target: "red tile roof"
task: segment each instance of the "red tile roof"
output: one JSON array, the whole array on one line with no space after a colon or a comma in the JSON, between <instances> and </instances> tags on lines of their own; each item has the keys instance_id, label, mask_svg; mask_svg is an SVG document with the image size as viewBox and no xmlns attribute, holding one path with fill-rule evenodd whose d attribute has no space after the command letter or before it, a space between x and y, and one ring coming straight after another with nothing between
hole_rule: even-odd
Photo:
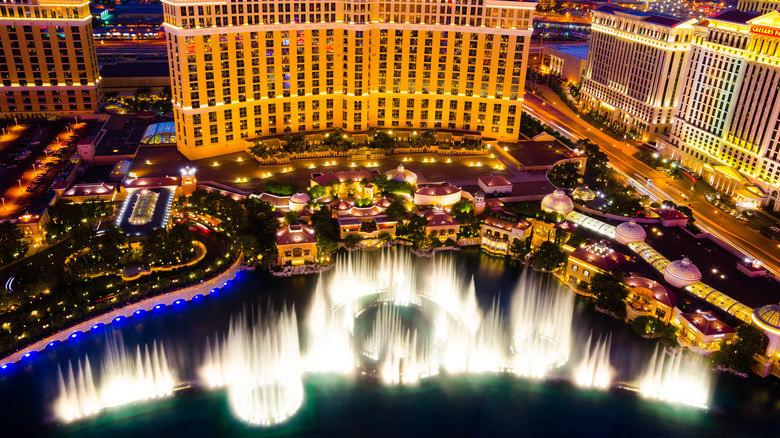
<instances>
[{"instance_id":1,"label":"red tile roof","mask_svg":"<svg viewBox=\"0 0 780 438\"><path fill-rule=\"evenodd\" d=\"M681 316L699 331L706 336L736 333L735 329L719 320L715 316L708 312L704 312L700 313L682 313Z\"/></svg>"},{"instance_id":2,"label":"red tile roof","mask_svg":"<svg viewBox=\"0 0 780 438\"><path fill-rule=\"evenodd\" d=\"M503 176L499 175L487 175L478 177L479 182L488 187L500 187L511 186L512 184L508 179Z\"/></svg>"},{"instance_id":3,"label":"red tile roof","mask_svg":"<svg viewBox=\"0 0 780 438\"><path fill-rule=\"evenodd\" d=\"M280 228L277 232L276 236L277 246L299 244L316 243L316 237L313 228L307 225L292 225Z\"/></svg>"},{"instance_id":4,"label":"red tile roof","mask_svg":"<svg viewBox=\"0 0 780 438\"><path fill-rule=\"evenodd\" d=\"M627 261L628 257L618 252L611 249L607 252L598 251L594 250L597 244L586 246L587 247L580 248L572 252L569 257L583 261L604 271L611 271L617 268Z\"/></svg>"}]
</instances>

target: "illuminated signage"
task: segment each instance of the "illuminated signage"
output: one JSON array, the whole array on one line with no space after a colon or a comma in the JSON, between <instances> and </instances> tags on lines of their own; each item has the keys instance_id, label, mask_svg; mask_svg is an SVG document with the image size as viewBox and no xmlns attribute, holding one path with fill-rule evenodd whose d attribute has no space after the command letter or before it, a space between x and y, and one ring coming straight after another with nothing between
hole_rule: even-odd
<instances>
[{"instance_id":1,"label":"illuminated signage","mask_svg":"<svg viewBox=\"0 0 780 438\"><path fill-rule=\"evenodd\" d=\"M756 25L752 25L749 32L763 35L775 37L780 37L780 29L776 28Z\"/></svg>"}]
</instances>

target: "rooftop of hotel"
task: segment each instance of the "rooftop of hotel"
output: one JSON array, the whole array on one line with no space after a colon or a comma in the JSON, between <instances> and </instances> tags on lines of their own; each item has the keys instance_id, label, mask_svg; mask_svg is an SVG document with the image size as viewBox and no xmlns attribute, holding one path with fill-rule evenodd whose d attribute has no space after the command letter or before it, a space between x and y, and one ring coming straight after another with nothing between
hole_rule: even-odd
<instances>
[{"instance_id":1,"label":"rooftop of hotel","mask_svg":"<svg viewBox=\"0 0 780 438\"><path fill-rule=\"evenodd\" d=\"M135 114L113 114L104 126L105 132L98 140L98 142L95 146L95 155L101 156L124 155L137 155L139 144L141 144L148 126L161 122L169 121L170 119L161 116L157 116L147 119L140 118Z\"/></svg>"},{"instance_id":2,"label":"rooftop of hotel","mask_svg":"<svg viewBox=\"0 0 780 438\"><path fill-rule=\"evenodd\" d=\"M500 187L511 186L512 184L507 178L501 175L485 175L479 177L478 180L483 184L488 187Z\"/></svg>"},{"instance_id":3,"label":"rooftop of hotel","mask_svg":"<svg viewBox=\"0 0 780 438\"><path fill-rule=\"evenodd\" d=\"M722 21L737 24L747 24L748 21L761 15L759 12L752 11L746 12L740 11L736 9L728 9L707 18L705 22L698 24L706 26L706 22L711 21Z\"/></svg>"},{"instance_id":4,"label":"rooftop of hotel","mask_svg":"<svg viewBox=\"0 0 780 438\"><path fill-rule=\"evenodd\" d=\"M670 15L662 14L655 12L646 12L634 9L620 7L609 4L604 4L594 9L594 11L613 15L617 14L628 15L632 16L641 21L666 27L674 27L686 21Z\"/></svg>"},{"instance_id":5,"label":"rooftop of hotel","mask_svg":"<svg viewBox=\"0 0 780 438\"><path fill-rule=\"evenodd\" d=\"M674 208L662 206L658 208L653 208L651 211L656 214L661 218L667 220L678 220L687 218L687 216Z\"/></svg>"},{"instance_id":6,"label":"rooftop of hotel","mask_svg":"<svg viewBox=\"0 0 780 438\"><path fill-rule=\"evenodd\" d=\"M505 145L507 152L524 166L551 166L560 161L567 158L565 153L571 151L570 149L558 141L546 141L522 140L516 143Z\"/></svg>"},{"instance_id":7,"label":"rooftop of hotel","mask_svg":"<svg viewBox=\"0 0 780 438\"><path fill-rule=\"evenodd\" d=\"M686 320L705 336L721 335L735 333L735 329L721 321L711 313L707 312L703 312L701 313L682 313L680 316Z\"/></svg>"},{"instance_id":8,"label":"rooftop of hotel","mask_svg":"<svg viewBox=\"0 0 780 438\"><path fill-rule=\"evenodd\" d=\"M299 224L297 225L292 225L280 228L277 232L276 237L277 245L286 245L303 244L316 243L316 239L314 229L310 226L303 224Z\"/></svg>"},{"instance_id":9,"label":"rooftop of hotel","mask_svg":"<svg viewBox=\"0 0 780 438\"><path fill-rule=\"evenodd\" d=\"M486 217L484 224L491 227L496 228L502 229L506 231L510 231L514 228L524 230L530 227L531 223L525 220L522 220L516 223L506 221L492 217Z\"/></svg>"},{"instance_id":10,"label":"rooftop of hotel","mask_svg":"<svg viewBox=\"0 0 780 438\"><path fill-rule=\"evenodd\" d=\"M129 178L124 180L123 185L128 190L145 188L168 187L174 187L179 185L180 178L177 176L168 176L164 177L136 178Z\"/></svg>"},{"instance_id":11,"label":"rooftop of hotel","mask_svg":"<svg viewBox=\"0 0 780 438\"><path fill-rule=\"evenodd\" d=\"M636 288L648 290L652 294L654 299L670 307L674 307L677 303L677 297L672 291L661 283L644 277L634 276L629 276L624 279L623 283L633 289Z\"/></svg>"},{"instance_id":12,"label":"rooftop of hotel","mask_svg":"<svg viewBox=\"0 0 780 438\"><path fill-rule=\"evenodd\" d=\"M415 193L420 195L433 196L443 196L456 193L461 191L462 189L458 187L450 185L449 183L437 183L435 184L430 184L421 186Z\"/></svg>"},{"instance_id":13,"label":"rooftop of hotel","mask_svg":"<svg viewBox=\"0 0 780 438\"><path fill-rule=\"evenodd\" d=\"M597 242L597 243L577 249L570 254L569 257L583 261L604 271L608 272L618 268L627 261L629 257L615 250L604 242Z\"/></svg>"},{"instance_id":14,"label":"rooftop of hotel","mask_svg":"<svg viewBox=\"0 0 780 438\"><path fill-rule=\"evenodd\" d=\"M74 184L71 188L64 192L63 197L81 197L100 196L107 195L115 191L117 184L111 183L105 183L101 181L96 183L80 183Z\"/></svg>"},{"instance_id":15,"label":"rooftop of hotel","mask_svg":"<svg viewBox=\"0 0 780 438\"><path fill-rule=\"evenodd\" d=\"M544 47L581 60L586 60L588 55L589 45L588 43L583 43L581 44L557 44L545 45Z\"/></svg>"},{"instance_id":16,"label":"rooftop of hotel","mask_svg":"<svg viewBox=\"0 0 780 438\"><path fill-rule=\"evenodd\" d=\"M420 213L420 215L428 219L427 227L451 226L458 225L461 224L454 219L451 215L443 211L428 210Z\"/></svg>"},{"instance_id":17,"label":"rooftop of hotel","mask_svg":"<svg viewBox=\"0 0 780 438\"><path fill-rule=\"evenodd\" d=\"M359 182L364 179L368 179L371 180L379 174L379 172L375 170L370 171L366 170L347 170L345 171L311 173L311 180L317 184L325 186L330 182L334 180L337 180L342 183L346 182L350 180L353 182Z\"/></svg>"}]
</instances>

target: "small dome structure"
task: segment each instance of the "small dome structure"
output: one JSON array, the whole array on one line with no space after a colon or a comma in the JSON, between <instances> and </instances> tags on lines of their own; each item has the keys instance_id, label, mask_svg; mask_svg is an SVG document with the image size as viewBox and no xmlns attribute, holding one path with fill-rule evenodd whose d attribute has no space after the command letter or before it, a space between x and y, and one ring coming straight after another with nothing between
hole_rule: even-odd
<instances>
[{"instance_id":1,"label":"small dome structure","mask_svg":"<svg viewBox=\"0 0 780 438\"><path fill-rule=\"evenodd\" d=\"M619 243L624 245L630 242L640 241L644 241L647 235L643 227L639 225L633 220L629 222L625 222L618 225L615 230L615 240Z\"/></svg>"},{"instance_id":2,"label":"small dome structure","mask_svg":"<svg viewBox=\"0 0 780 438\"><path fill-rule=\"evenodd\" d=\"M343 211L349 210L353 205L349 202L342 199L339 200L331 203L331 208L332 210Z\"/></svg>"},{"instance_id":3,"label":"small dome structure","mask_svg":"<svg viewBox=\"0 0 780 438\"><path fill-rule=\"evenodd\" d=\"M403 182L404 181L414 185L417 181L417 175L413 172L406 169L403 164L399 164L397 168L394 170L389 171L385 173L388 179L393 180L399 181Z\"/></svg>"},{"instance_id":4,"label":"small dome structure","mask_svg":"<svg viewBox=\"0 0 780 438\"><path fill-rule=\"evenodd\" d=\"M289 204L291 210L295 211L299 211L303 209L311 199L309 195L302 192L298 192L290 197Z\"/></svg>"},{"instance_id":5,"label":"small dome structure","mask_svg":"<svg viewBox=\"0 0 780 438\"><path fill-rule=\"evenodd\" d=\"M572 192L572 198L578 200L585 202L591 201L595 198L595 194L592 190L584 186L575 188Z\"/></svg>"},{"instance_id":6,"label":"small dome structure","mask_svg":"<svg viewBox=\"0 0 780 438\"><path fill-rule=\"evenodd\" d=\"M676 287L683 288L689 285L697 282L701 280L702 275L698 268L686 257L686 258L669 263L664 269L664 280L671 285Z\"/></svg>"},{"instance_id":7,"label":"small dome structure","mask_svg":"<svg viewBox=\"0 0 780 438\"><path fill-rule=\"evenodd\" d=\"M542 199L541 206L542 210L548 212L555 212L565 216L575 209L573 203L563 190L556 190L552 193L547 195Z\"/></svg>"},{"instance_id":8,"label":"small dome structure","mask_svg":"<svg viewBox=\"0 0 780 438\"><path fill-rule=\"evenodd\" d=\"M780 334L780 305L776 304L759 307L753 311L753 319L756 324L763 329L775 333Z\"/></svg>"},{"instance_id":9,"label":"small dome structure","mask_svg":"<svg viewBox=\"0 0 780 438\"><path fill-rule=\"evenodd\" d=\"M373 202L374 205L379 207L385 209L391 205L392 201L386 197L383 197L378 199Z\"/></svg>"}]
</instances>

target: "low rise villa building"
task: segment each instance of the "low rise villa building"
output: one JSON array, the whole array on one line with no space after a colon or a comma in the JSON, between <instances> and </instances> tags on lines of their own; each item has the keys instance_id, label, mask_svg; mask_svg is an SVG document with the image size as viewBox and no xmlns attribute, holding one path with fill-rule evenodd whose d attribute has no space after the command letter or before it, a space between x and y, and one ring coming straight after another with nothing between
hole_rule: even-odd
<instances>
[{"instance_id":1,"label":"low rise villa building","mask_svg":"<svg viewBox=\"0 0 780 438\"><path fill-rule=\"evenodd\" d=\"M396 236L397 222L393 220L388 219L386 215L382 215L362 217L347 216L338 216L338 223L341 240L351 235L356 235L361 237L366 240L376 239L381 233L388 233L393 239Z\"/></svg>"},{"instance_id":2,"label":"low rise villa building","mask_svg":"<svg viewBox=\"0 0 780 438\"><path fill-rule=\"evenodd\" d=\"M488 195L511 194L513 185L506 177L499 175L487 175L478 177L478 185L483 192Z\"/></svg>"},{"instance_id":3,"label":"low rise villa building","mask_svg":"<svg viewBox=\"0 0 780 438\"><path fill-rule=\"evenodd\" d=\"M460 187L453 186L448 183L438 183L434 184L429 184L421 186L414 194L414 205L438 205L444 207L450 207L457 202L461 200L463 191Z\"/></svg>"},{"instance_id":4,"label":"low rise villa building","mask_svg":"<svg viewBox=\"0 0 780 438\"><path fill-rule=\"evenodd\" d=\"M481 227L480 232L480 242L481 248L489 252L504 255L508 254L511 245L515 239L523 240L532 225L529 221L523 220L517 223L513 223L491 217L487 217Z\"/></svg>"},{"instance_id":5,"label":"low rise villa building","mask_svg":"<svg viewBox=\"0 0 780 438\"><path fill-rule=\"evenodd\" d=\"M428 221L426 225L426 234L432 239L437 239L442 242L451 239L457 241L460 228L460 223L454 219L452 216L445 212L439 207L438 207L433 210L429 210L422 213L422 214Z\"/></svg>"},{"instance_id":6,"label":"low rise villa building","mask_svg":"<svg viewBox=\"0 0 780 438\"><path fill-rule=\"evenodd\" d=\"M315 262L317 254L317 241L313 227L303 224L285 226L279 229L276 234L276 240L278 252L278 265L283 266L288 264L293 265L299 265L308 262Z\"/></svg>"},{"instance_id":7,"label":"low rise villa building","mask_svg":"<svg viewBox=\"0 0 780 438\"><path fill-rule=\"evenodd\" d=\"M609 245L606 242L602 241L597 243L574 250L569 255L565 273L566 282L576 291L585 291L588 289L593 276L597 273L603 273L610 272L618 268L629 259L627 256L616 251Z\"/></svg>"},{"instance_id":8,"label":"low rise villa building","mask_svg":"<svg viewBox=\"0 0 780 438\"><path fill-rule=\"evenodd\" d=\"M677 302L677 298L672 291L659 282L642 277L632 276L624 278L623 282L629 289L629 293L626 300L627 320L632 320L640 316L648 316L655 317L665 323L669 323Z\"/></svg>"},{"instance_id":9,"label":"low rise villa building","mask_svg":"<svg viewBox=\"0 0 780 438\"><path fill-rule=\"evenodd\" d=\"M662 226L667 227L679 226L682 227L686 226L688 221L688 216L672 207L663 204L662 206L651 210L654 215L657 216Z\"/></svg>"},{"instance_id":10,"label":"low rise villa building","mask_svg":"<svg viewBox=\"0 0 780 438\"><path fill-rule=\"evenodd\" d=\"M67 199L74 203L81 203L85 201L97 199L112 201L116 200L117 194L117 183L107 183L100 181L99 182L91 183L84 182L75 184L68 189L63 191L59 195L60 199Z\"/></svg>"},{"instance_id":11,"label":"low rise villa building","mask_svg":"<svg viewBox=\"0 0 780 438\"><path fill-rule=\"evenodd\" d=\"M736 330L730 326L721 321L710 312L692 313L684 313L676 307L672 319L672 323L680 328L679 336L678 340L682 345L686 345L703 353L710 353L719 350L722 344L730 342L734 340L736 336Z\"/></svg>"}]
</instances>

